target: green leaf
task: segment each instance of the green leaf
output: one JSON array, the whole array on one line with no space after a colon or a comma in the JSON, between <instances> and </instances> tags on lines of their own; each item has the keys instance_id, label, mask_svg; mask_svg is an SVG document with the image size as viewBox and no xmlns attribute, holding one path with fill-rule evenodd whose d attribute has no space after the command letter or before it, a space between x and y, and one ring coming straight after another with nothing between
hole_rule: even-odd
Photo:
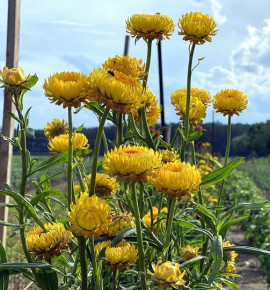
<instances>
[{"instance_id":1,"label":"green leaf","mask_svg":"<svg viewBox=\"0 0 270 290\"><path fill-rule=\"evenodd\" d=\"M29 214L44 231L46 231L46 230L43 224L36 214L35 210L31 204L23 197L15 192L7 190L0 190L0 194L5 195L11 196L18 205L22 206L27 210Z\"/></svg>"},{"instance_id":2,"label":"green leaf","mask_svg":"<svg viewBox=\"0 0 270 290\"><path fill-rule=\"evenodd\" d=\"M226 178L230 173L233 170L238 166L240 165L244 158L242 157L238 158L237 158L228 163L227 165L222 168L215 170L215 171L208 174L202 178L202 182L203 181L200 185L200 187L202 187L206 188Z\"/></svg>"},{"instance_id":3,"label":"green leaf","mask_svg":"<svg viewBox=\"0 0 270 290\"><path fill-rule=\"evenodd\" d=\"M220 223L217 228L218 233L219 233L224 237L231 226L236 223L240 222L248 218L250 216L243 216L238 218L237 218L229 221L223 224L224 223Z\"/></svg>"},{"instance_id":4,"label":"green leaf","mask_svg":"<svg viewBox=\"0 0 270 290\"><path fill-rule=\"evenodd\" d=\"M247 246L234 246L232 247L225 247L224 246L223 251L234 251L238 253L245 253L258 255L269 256L270 258L270 251L260 249Z\"/></svg>"},{"instance_id":5,"label":"green leaf","mask_svg":"<svg viewBox=\"0 0 270 290\"><path fill-rule=\"evenodd\" d=\"M50 270L40 270L39 269L38 274L42 282L47 290L58 290L58 280L56 271L52 269L48 269Z\"/></svg>"},{"instance_id":6,"label":"green leaf","mask_svg":"<svg viewBox=\"0 0 270 290\"><path fill-rule=\"evenodd\" d=\"M2 271L12 269L18 270L28 268L33 268L46 269L51 268L52 265L48 263L40 262L36 262L38 263L1 263L0 266L0 271Z\"/></svg>"},{"instance_id":7,"label":"green leaf","mask_svg":"<svg viewBox=\"0 0 270 290\"><path fill-rule=\"evenodd\" d=\"M66 196L63 192L55 190L47 190L49 191L44 191L41 193L35 196L30 200L30 205L31 203L33 207L38 204L41 200L43 200L47 197L51 195L55 195L63 197L67 198L66 197Z\"/></svg>"},{"instance_id":8,"label":"green leaf","mask_svg":"<svg viewBox=\"0 0 270 290\"><path fill-rule=\"evenodd\" d=\"M192 133L188 136L187 142L192 142L198 139L202 136L204 131L207 131L204 129L200 130L199 130Z\"/></svg>"},{"instance_id":9,"label":"green leaf","mask_svg":"<svg viewBox=\"0 0 270 290\"><path fill-rule=\"evenodd\" d=\"M187 221L179 221L178 223L181 227L191 229L195 228L197 227L193 224Z\"/></svg>"},{"instance_id":10,"label":"green leaf","mask_svg":"<svg viewBox=\"0 0 270 290\"><path fill-rule=\"evenodd\" d=\"M73 155L78 157L81 156L86 156L86 155L91 153L93 151L90 149L83 149L81 150L77 150L73 152Z\"/></svg>"},{"instance_id":11,"label":"green leaf","mask_svg":"<svg viewBox=\"0 0 270 290\"><path fill-rule=\"evenodd\" d=\"M113 239L111 244L112 246L113 247L123 240L126 237L134 233L136 233L136 228L128 228L122 231Z\"/></svg>"},{"instance_id":12,"label":"green leaf","mask_svg":"<svg viewBox=\"0 0 270 290\"><path fill-rule=\"evenodd\" d=\"M206 222L211 228L213 231L215 228L215 226L217 222L216 216L213 214L207 209L203 206L199 204L196 204L196 211L198 214L203 216Z\"/></svg>"},{"instance_id":13,"label":"green leaf","mask_svg":"<svg viewBox=\"0 0 270 290\"><path fill-rule=\"evenodd\" d=\"M46 170L57 165L67 162L68 158L68 153L67 151L59 154L55 155L52 157L48 159L43 162L36 168L29 173L29 176L32 175L37 172L42 170Z\"/></svg>"},{"instance_id":14,"label":"green leaf","mask_svg":"<svg viewBox=\"0 0 270 290\"><path fill-rule=\"evenodd\" d=\"M9 272L7 271L1 271L0 274L0 290L8 290L9 278ZM2 263L6 263L7 261L6 253L4 247L3 248L1 241L0 244L0 266Z\"/></svg>"},{"instance_id":15,"label":"green leaf","mask_svg":"<svg viewBox=\"0 0 270 290\"><path fill-rule=\"evenodd\" d=\"M209 237L211 241L213 238L213 236L211 232L207 230L199 228L193 228L195 229L190 229L184 232L184 236L185 235L193 231L201 233Z\"/></svg>"},{"instance_id":16,"label":"green leaf","mask_svg":"<svg viewBox=\"0 0 270 290\"><path fill-rule=\"evenodd\" d=\"M208 284L211 285L211 284L216 278L218 274L221 267L223 258L223 253L222 238L219 234L219 236L215 236L213 239L210 253L211 253L213 260L213 267L210 273L208 281Z\"/></svg>"},{"instance_id":17,"label":"green leaf","mask_svg":"<svg viewBox=\"0 0 270 290\"><path fill-rule=\"evenodd\" d=\"M5 222L0 220L0 225L7 226L19 227L19 228L31 225L32 224L25 223L27 224L17 224Z\"/></svg>"},{"instance_id":18,"label":"green leaf","mask_svg":"<svg viewBox=\"0 0 270 290\"><path fill-rule=\"evenodd\" d=\"M221 279L221 282L224 283L228 286L234 289L239 290L239 286L235 283L229 280L225 279Z\"/></svg>"},{"instance_id":19,"label":"green leaf","mask_svg":"<svg viewBox=\"0 0 270 290\"><path fill-rule=\"evenodd\" d=\"M183 267L189 264L197 262L199 260L205 259L209 260L209 258L205 256L198 256L196 257L191 259L182 263L182 264L179 265L182 267Z\"/></svg>"}]
</instances>

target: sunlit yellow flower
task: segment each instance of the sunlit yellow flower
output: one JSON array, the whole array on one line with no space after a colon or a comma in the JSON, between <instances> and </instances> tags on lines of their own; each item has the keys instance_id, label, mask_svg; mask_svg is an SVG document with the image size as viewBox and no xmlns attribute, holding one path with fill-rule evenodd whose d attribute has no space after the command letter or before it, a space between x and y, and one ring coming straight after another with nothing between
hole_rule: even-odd
<instances>
[{"instance_id":1,"label":"sunlit yellow flower","mask_svg":"<svg viewBox=\"0 0 270 290\"><path fill-rule=\"evenodd\" d=\"M68 220L71 224L70 230L78 236L83 236L84 238L88 238L92 236L99 237L107 228L111 221L110 211L111 211L110 207L105 200L100 198L95 195L89 196L87 192L76 195L75 203L71 203L70 207L70 211L68 214Z\"/></svg>"},{"instance_id":2,"label":"sunlit yellow flower","mask_svg":"<svg viewBox=\"0 0 270 290\"><path fill-rule=\"evenodd\" d=\"M119 189L119 185L115 179L106 174L101 173L97 173L96 175L95 194L99 197L103 198L111 196L114 196L118 189ZM91 178L91 174L90 174L86 177L86 181L88 188L90 188Z\"/></svg>"},{"instance_id":3,"label":"sunlit yellow flower","mask_svg":"<svg viewBox=\"0 0 270 290\"><path fill-rule=\"evenodd\" d=\"M77 185L74 185L74 192L75 194L79 194L82 190L80 185L79 184L75 184Z\"/></svg>"},{"instance_id":4,"label":"sunlit yellow flower","mask_svg":"<svg viewBox=\"0 0 270 290\"><path fill-rule=\"evenodd\" d=\"M143 220L147 227L150 228L151 228L151 211L148 211L148 213L144 215ZM154 229L156 226L156 224L158 220L158 208L154 206L152 207L153 221ZM167 208L162 208L160 212L162 212L167 213Z\"/></svg>"},{"instance_id":5,"label":"sunlit yellow flower","mask_svg":"<svg viewBox=\"0 0 270 290\"><path fill-rule=\"evenodd\" d=\"M65 229L64 225L60 223L48 223L44 225L46 233L42 228L38 226L31 230L26 234L26 241L29 252L33 253L36 256L40 259L50 260L52 257L60 255L62 250L68 248L68 243L70 243L73 237L72 233Z\"/></svg>"},{"instance_id":6,"label":"sunlit yellow flower","mask_svg":"<svg viewBox=\"0 0 270 290\"><path fill-rule=\"evenodd\" d=\"M110 70L100 69L96 69L89 75L89 86L87 92L87 96L91 102L97 102L101 104L105 104L107 108L111 109L119 113L127 114L136 110L142 107L145 99L145 95L143 91L142 85L138 78L135 78L128 76L125 74L117 71L113 72Z\"/></svg>"},{"instance_id":7,"label":"sunlit yellow flower","mask_svg":"<svg viewBox=\"0 0 270 290\"><path fill-rule=\"evenodd\" d=\"M154 169L159 167L161 163L161 157L159 153L145 147L139 146L121 146L112 150L105 154L103 162L103 167L104 171L111 175L118 177L116 178L122 180L125 182L129 182L133 183L141 181L146 183L147 179L147 175Z\"/></svg>"},{"instance_id":8,"label":"sunlit yellow flower","mask_svg":"<svg viewBox=\"0 0 270 290\"><path fill-rule=\"evenodd\" d=\"M173 32L175 26L172 18L166 15L161 15L157 14L153 15L143 14L134 14L126 20L126 31L132 35L137 42L141 37L146 41L155 39L162 40L166 38L169 39Z\"/></svg>"},{"instance_id":9,"label":"sunlit yellow flower","mask_svg":"<svg viewBox=\"0 0 270 290\"><path fill-rule=\"evenodd\" d=\"M183 162L179 161L164 164L160 167L154 171L154 173L149 176L149 179L158 192L164 193L164 196L168 196L172 198L176 197L178 200L185 199L191 200L191 192L198 191L198 187L201 182L201 177L199 171L193 166L188 163Z\"/></svg>"},{"instance_id":10,"label":"sunlit yellow flower","mask_svg":"<svg viewBox=\"0 0 270 290\"><path fill-rule=\"evenodd\" d=\"M247 108L248 100L247 101L247 96L242 92L238 90L234 89L225 89L216 94L213 98L213 107L216 111L217 112L221 112L224 116L227 115L233 116L234 114L239 115L243 110Z\"/></svg>"},{"instance_id":11,"label":"sunlit yellow flower","mask_svg":"<svg viewBox=\"0 0 270 290\"><path fill-rule=\"evenodd\" d=\"M177 33L180 35L184 35L183 39L187 41L189 41L195 44L204 44L205 42L206 41L211 42L212 40L211 36L215 35L217 31L215 28L216 28L216 24L212 17L211 17L207 14L203 14L200 12L191 12L184 15L182 15L182 16L179 20L178 26L181 31Z\"/></svg>"},{"instance_id":12,"label":"sunlit yellow flower","mask_svg":"<svg viewBox=\"0 0 270 290\"><path fill-rule=\"evenodd\" d=\"M55 137L63 134L67 134L68 132L68 123L63 119L61 120L55 117L51 123L47 122L46 126L44 129L44 135L49 139L51 139Z\"/></svg>"},{"instance_id":13,"label":"sunlit yellow flower","mask_svg":"<svg viewBox=\"0 0 270 290\"><path fill-rule=\"evenodd\" d=\"M211 101L211 94L208 90L204 89L202 89L194 88L194 91L190 94L194 97L198 98L204 105L208 105Z\"/></svg>"},{"instance_id":14,"label":"sunlit yellow flower","mask_svg":"<svg viewBox=\"0 0 270 290\"><path fill-rule=\"evenodd\" d=\"M0 84L2 83L4 84L0 86L0 88L5 88L9 89L14 92L15 91L20 91L26 88L28 83L26 82L32 77L29 75L26 77L25 78L24 71L22 68L10 68L10 69L5 66L3 69L3 71L0 70Z\"/></svg>"},{"instance_id":15,"label":"sunlit yellow flower","mask_svg":"<svg viewBox=\"0 0 270 290\"><path fill-rule=\"evenodd\" d=\"M187 94L187 89L185 88L181 89L179 89L174 91L173 93L172 91L171 98L171 102L174 106L175 105L181 101L182 101L186 100ZM192 97L193 94L194 93L200 89L196 88L191 88L190 91Z\"/></svg>"},{"instance_id":16,"label":"sunlit yellow flower","mask_svg":"<svg viewBox=\"0 0 270 290\"><path fill-rule=\"evenodd\" d=\"M115 236L119 233L125 229L135 227L134 221L134 217L130 214L132 213L125 212L123 213L115 213L112 215L112 219L111 223L108 227L108 232L109 236Z\"/></svg>"},{"instance_id":17,"label":"sunlit yellow flower","mask_svg":"<svg viewBox=\"0 0 270 290\"><path fill-rule=\"evenodd\" d=\"M173 162L177 160L178 159L180 155L175 152L171 150L165 149L161 150L160 151L160 152L162 156L162 161L165 163L169 162Z\"/></svg>"},{"instance_id":18,"label":"sunlit yellow flower","mask_svg":"<svg viewBox=\"0 0 270 290\"><path fill-rule=\"evenodd\" d=\"M173 264L172 262L168 261L167 262L160 264L155 265L154 263L151 264L154 271L154 273L153 273L149 270L147 270L147 274L152 276L150 279L156 283L164 287L164 288L168 287L172 287L174 289L179 289L180 286L185 285L186 281L182 279L184 278L183 277L186 273L186 271L181 272L178 264Z\"/></svg>"},{"instance_id":19,"label":"sunlit yellow flower","mask_svg":"<svg viewBox=\"0 0 270 290\"><path fill-rule=\"evenodd\" d=\"M194 258L198 256L198 254L199 248L197 247L193 247L189 245L187 245L187 246L181 249L181 260L187 261Z\"/></svg>"},{"instance_id":20,"label":"sunlit yellow flower","mask_svg":"<svg viewBox=\"0 0 270 290\"><path fill-rule=\"evenodd\" d=\"M235 261L235 259L238 255L239 254L234 251L224 251L223 254L223 260L226 262L230 261L233 262ZM230 244L230 242L228 241L226 241L222 243L224 249L224 247L233 247L234 245L235 244Z\"/></svg>"},{"instance_id":21,"label":"sunlit yellow flower","mask_svg":"<svg viewBox=\"0 0 270 290\"><path fill-rule=\"evenodd\" d=\"M59 153L61 152L68 151L69 145L69 135L67 134L64 134L57 136L49 140L48 147L49 150L53 153ZM88 149L89 147L88 140L84 134L80 133L76 133L74 134L73 143L73 150L77 150Z\"/></svg>"},{"instance_id":22,"label":"sunlit yellow flower","mask_svg":"<svg viewBox=\"0 0 270 290\"><path fill-rule=\"evenodd\" d=\"M235 263L231 261L226 262L224 261L222 262L221 271L224 273L228 273L235 274L237 269L235 266Z\"/></svg>"},{"instance_id":23,"label":"sunlit yellow flower","mask_svg":"<svg viewBox=\"0 0 270 290\"><path fill-rule=\"evenodd\" d=\"M97 257L98 257L102 249L106 247L105 254L106 262L107 260L106 266L107 270L111 265L113 271L117 271L115 270L121 271L126 268L128 269L132 266L136 265L136 263L138 259L138 252L134 245L131 245L129 242L123 241L113 247L111 245L111 241L102 241L104 242L98 243L95 247L96 258Z\"/></svg>"},{"instance_id":24,"label":"sunlit yellow flower","mask_svg":"<svg viewBox=\"0 0 270 290\"><path fill-rule=\"evenodd\" d=\"M115 56L114 58L110 58L103 63L102 66L105 70L112 70L112 72L117 71L122 73L130 77L135 78L143 79L145 75L145 64L144 64L142 59L132 58L131 59L129 55L125 56Z\"/></svg>"},{"instance_id":25,"label":"sunlit yellow flower","mask_svg":"<svg viewBox=\"0 0 270 290\"><path fill-rule=\"evenodd\" d=\"M70 106L77 108L81 106L81 102L88 104L89 103L85 94L85 91L87 87L87 76L81 73L73 72L64 72L60 73L56 73L49 77L48 80L45 80L43 87L45 91L45 95L48 97L51 102L55 102L56 105L63 105L64 109L65 107Z\"/></svg>"}]
</instances>

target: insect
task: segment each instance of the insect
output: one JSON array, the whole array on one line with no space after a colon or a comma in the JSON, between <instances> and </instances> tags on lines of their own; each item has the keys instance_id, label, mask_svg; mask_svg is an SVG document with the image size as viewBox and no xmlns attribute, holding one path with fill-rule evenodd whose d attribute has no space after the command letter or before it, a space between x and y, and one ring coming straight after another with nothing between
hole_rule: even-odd
<instances>
[{"instance_id":1,"label":"insect","mask_svg":"<svg viewBox=\"0 0 270 290\"><path fill-rule=\"evenodd\" d=\"M114 76L114 72L110 70L106 71L111 75Z\"/></svg>"}]
</instances>

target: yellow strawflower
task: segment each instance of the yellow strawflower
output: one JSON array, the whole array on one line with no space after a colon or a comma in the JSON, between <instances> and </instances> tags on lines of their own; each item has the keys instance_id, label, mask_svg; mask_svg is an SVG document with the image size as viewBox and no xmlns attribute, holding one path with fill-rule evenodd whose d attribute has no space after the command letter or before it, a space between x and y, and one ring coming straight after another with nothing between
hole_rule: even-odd
<instances>
[{"instance_id":1,"label":"yellow strawflower","mask_svg":"<svg viewBox=\"0 0 270 290\"><path fill-rule=\"evenodd\" d=\"M26 241L29 252L33 253L39 259L44 259L48 261L55 256L59 256L62 250L68 248L68 243L70 243L73 238L73 236L71 232L65 229L64 225L60 223L48 223L44 225L46 233L42 228L38 226L31 230L26 234Z\"/></svg>"},{"instance_id":2,"label":"yellow strawflower","mask_svg":"<svg viewBox=\"0 0 270 290\"><path fill-rule=\"evenodd\" d=\"M205 89L199 88L192 88L190 89L191 97L195 97L199 99L204 105L208 105L211 101L211 95L209 91ZM187 89L185 88L181 89L179 89L175 91L171 94L171 102L174 106L182 100L186 100L187 93Z\"/></svg>"},{"instance_id":3,"label":"yellow strawflower","mask_svg":"<svg viewBox=\"0 0 270 290\"><path fill-rule=\"evenodd\" d=\"M102 66L105 70L112 70L112 72L117 71L122 73L130 77L134 78L143 79L145 75L145 64L144 64L142 59L132 58L129 55L125 56L124 55L120 57L116 55L114 58L110 58L103 63Z\"/></svg>"},{"instance_id":4,"label":"yellow strawflower","mask_svg":"<svg viewBox=\"0 0 270 290\"><path fill-rule=\"evenodd\" d=\"M99 237L107 228L111 221L110 210L111 212L110 206L106 202L106 201L100 198L95 195L89 196L87 192L76 195L75 203L71 203L70 207L70 211L68 214L68 220L71 224L70 230L77 236L83 236L84 238L88 238L92 236Z\"/></svg>"},{"instance_id":5,"label":"yellow strawflower","mask_svg":"<svg viewBox=\"0 0 270 290\"><path fill-rule=\"evenodd\" d=\"M116 178L125 182L129 182L133 183L141 181L146 183L147 179L147 175L154 169L158 168L161 163L161 157L159 153L145 147L139 146L129 146L121 146L110 151L104 156L103 164L103 168L105 172L111 175L116 176Z\"/></svg>"},{"instance_id":6,"label":"yellow strawflower","mask_svg":"<svg viewBox=\"0 0 270 290\"><path fill-rule=\"evenodd\" d=\"M153 15L143 14L134 14L126 20L126 31L132 35L137 42L141 37L146 41L155 39L162 40L166 38L169 39L173 32L175 26L172 18L166 15L161 15L157 14Z\"/></svg>"},{"instance_id":7,"label":"yellow strawflower","mask_svg":"<svg viewBox=\"0 0 270 290\"><path fill-rule=\"evenodd\" d=\"M145 95L143 91L142 85L138 78L134 78L127 75L121 72L102 69L96 69L89 75L89 85L87 91L87 98L92 102L97 102L106 105L107 108L119 113L126 114L137 110L142 107L145 99Z\"/></svg>"},{"instance_id":8,"label":"yellow strawflower","mask_svg":"<svg viewBox=\"0 0 270 290\"><path fill-rule=\"evenodd\" d=\"M177 160L180 156L180 155L173 151L168 149L163 149L159 151L162 156L162 161L165 163L169 162L173 162Z\"/></svg>"},{"instance_id":9,"label":"yellow strawflower","mask_svg":"<svg viewBox=\"0 0 270 290\"><path fill-rule=\"evenodd\" d=\"M180 268L178 264L173 264L172 262L168 261L167 262L160 264L155 265L154 263L151 264L154 271L154 273L153 273L149 270L147 270L147 274L151 276L151 280L165 288L167 287L171 287L174 289L179 289L180 286L185 285L186 281L182 279L186 273L184 270L181 274Z\"/></svg>"},{"instance_id":10,"label":"yellow strawflower","mask_svg":"<svg viewBox=\"0 0 270 290\"><path fill-rule=\"evenodd\" d=\"M100 253L103 248L106 248L105 253L106 262L106 266L107 270L111 265L113 271L117 271L115 270L121 271L124 269L128 269L132 266L136 265L136 263L138 259L138 252L134 245L130 244L129 242L123 241L113 247L111 245L111 241L104 241L100 243L98 243L95 247L96 258L97 257L98 257Z\"/></svg>"},{"instance_id":11,"label":"yellow strawflower","mask_svg":"<svg viewBox=\"0 0 270 290\"><path fill-rule=\"evenodd\" d=\"M117 179L110 177L108 174L98 173L96 175L95 194L99 197L103 198L111 196L114 196L118 189L119 189L119 185L116 180ZM90 174L86 176L86 181L88 188L90 188L91 178L91 174Z\"/></svg>"},{"instance_id":12,"label":"yellow strawflower","mask_svg":"<svg viewBox=\"0 0 270 290\"><path fill-rule=\"evenodd\" d=\"M235 263L235 259L238 255L239 254L234 251L223 251L223 259L221 269L222 272L227 273L235 273L236 271ZM231 247L235 245L233 244L232 244L228 241L224 241L222 245L223 245L223 248L227 247Z\"/></svg>"},{"instance_id":13,"label":"yellow strawflower","mask_svg":"<svg viewBox=\"0 0 270 290\"><path fill-rule=\"evenodd\" d=\"M217 112L221 112L224 116L227 115L233 116L234 114L239 115L243 110L247 108L248 100L247 101L247 96L242 92L238 90L234 89L225 89L216 94L213 98L213 107L216 111Z\"/></svg>"},{"instance_id":14,"label":"yellow strawflower","mask_svg":"<svg viewBox=\"0 0 270 290\"><path fill-rule=\"evenodd\" d=\"M206 41L211 42L212 40L211 36L215 35L217 31L216 28L216 24L212 17L211 17L207 14L203 14L200 12L191 12L184 15L182 15L182 16L179 20L178 26L181 31L177 33L180 35L184 35L183 40L189 41L195 44L204 44L205 42Z\"/></svg>"},{"instance_id":15,"label":"yellow strawflower","mask_svg":"<svg viewBox=\"0 0 270 290\"><path fill-rule=\"evenodd\" d=\"M198 254L199 248L197 247L193 247L189 245L187 245L187 246L181 249L181 260L186 261L187 261L194 258L198 256Z\"/></svg>"},{"instance_id":16,"label":"yellow strawflower","mask_svg":"<svg viewBox=\"0 0 270 290\"><path fill-rule=\"evenodd\" d=\"M51 139L57 136L68 133L68 123L63 119L61 120L55 117L51 123L47 122L46 127L42 130L44 130L44 135L48 138L46 139Z\"/></svg>"},{"instance_id":17,"label":"yellow strawflower","mask_svg":"<svg viewBox=\"0 0 270 290\"><path fill-rule=\"evenodd\" d=\"M151 228L151 211L149 210L147 214L144 215L143 220L147 227L150 228ZM154 206L152 208L153 220L154 228L156 228L156 224L158 220L158 208ZM162 208L160 212L168 213L167 212L167 208Z\"/></svg>"},{"instance_id":18,"label":"yellow strawflower","mask_svg":"<svg viewBox=\"0 0 270 290\"><path fill-rule=\"evenodd\" d=\"M45 95L49 98L49 100L57 105L62 105L65 109L67 106L71 106L77 108L81 106L81 103L89 103L85 94L85 90L87 89L87 76L81 73L73 72L63 72L61 73L56 73L50 76L44 83L43 87L45 91Z\"/></svg>"},{"instance_id":19,"label":"yellow strawflower","mask_svg":"<svg viewBox=\"0 0 270 290\"><path fill-rule=\"evenodd\" d=\"M173 162L164 164L153 172L149 177L151 184L155 187L157 191L163 193L164 196L168 196L171 198L175 197L179 200L185 199L190 200L191 198L191 193L198 191L198 187L201 182L201 177L199 171L193 166L191 164L179 161Z\"/></svg>"},{"instance_id":20,"label":"yellow strawflower","mask_svg":"<svg viewBox=\"0 0 270 290\"><path fill-rule=\"evenodd\" d=\"M112 215L112 219L111 223L108 227L108 235L111 236L115 236L119 233L125 229L135 227L134 220L134 218L131 213L125 212L123 213L115 213Z\"/></svg>"},{"instance_id":21,"label":"yellow strawflower","mask_svg":"<svg viewBox=\"0 0 270 290\"><path fill-rule=\"evenodd\" d=\"M49 140L48 147L49 151L53 153L58 153L66 151L68 151L69 145L69 135L67 134L64 134L57 136ZM89 147L88 140L84 134L80 133L76 133L74 134L73 143L73 150L77 150L88 149Z\"/></svg>"}]
</instances>

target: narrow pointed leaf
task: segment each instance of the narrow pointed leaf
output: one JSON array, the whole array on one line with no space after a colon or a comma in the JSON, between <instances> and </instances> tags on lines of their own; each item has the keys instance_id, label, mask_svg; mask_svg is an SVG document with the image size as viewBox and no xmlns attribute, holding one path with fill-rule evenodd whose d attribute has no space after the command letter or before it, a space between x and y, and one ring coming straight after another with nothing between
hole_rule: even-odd
<instances>
[{"instance_id":1,"label":"narrow pointed leaf","mask_svg":"<svg viewBox=\"0 0 270 290\"><path fill-rule=\"evenodd\" d=\"M9 279L9 272L7 271L1 271L0 274L0 290L6 290L8 289ZM0 266L2 263L6 263L7 261L6 253L4 247L3 248L1 241L0 244Z\"/></svg>"},{"instance_id":2,"label":"narrow pointed leaf","mask_svg":"<svg viewBox=\"0 0 270 290\"><path fill-rule=\"evenodd\" d=\"M55 190L46 190L48 191L43 191L43 192L35 196L30 200L30 205L31 203L33 207L34 206L37 205L40 201L45 199L47 197L51 195L55 195L60 196L66 198L66 196L63 192Z\"/></svg>"},{"instance_id":3,"label":"narrow pointed leaf","mask_svg":"<svg viewBox=\"0 0 270 290\"><path fill-rule=\"evenodd\" d=\"M231 247L224 247L223 250L226 251L234 251L238 253L246 253L250 254L261 255L270 257L270 251L265 250L251 247L247 246L235 246Z\"/></svg>"},{"instance_id":4,"label":"narrow pointed leaf","mask_svg":"<svg viewBox=\"0 0 270 290\"><path fill-rule=\"evenodd\" d=\"M222 264L223 255L222 238L220 235L219 236L215 236L213 239L211 249L211 253L213 260L213 267L210 273L208 281L208 284L211 285L211 284L216 278L218 274Z\"/></svg>"}]
</instances>

